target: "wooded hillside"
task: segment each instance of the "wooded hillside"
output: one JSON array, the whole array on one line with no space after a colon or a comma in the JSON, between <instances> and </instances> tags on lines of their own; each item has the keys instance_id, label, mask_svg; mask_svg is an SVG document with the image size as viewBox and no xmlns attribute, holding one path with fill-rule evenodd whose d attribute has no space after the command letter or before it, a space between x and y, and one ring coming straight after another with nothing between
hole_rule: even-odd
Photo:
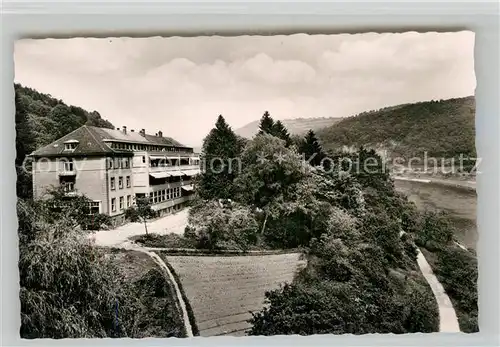
<instances>
[{"instance_id":1,"label":"wooded hillside","mask_svg":"<svg viewBox=\"0 0 500 347\"><path fill-rule=\"evenodd\" d=\"M402 157L407 159L416 156L421 157L426 150L429 156L440 158L456 158L460 155L475 157L475 97L468 97L401 105L363 113L343 120L331 126L317 131L318 136L326 150L337 149L342 146L355 147L365 146L388 150L391 157Z\"/></svg>"},{"instance_id":2,"label":"wooded hillside","mask_svg":"<svg viewBox=\"0 0 500 347\"><path fill-rule=\"evenodd\" d=\"M23 164L24 158L36 149L46 145L67 134L85 124L88 125L107 128L114 128L110 122L101 118L100 114L96 111L89 112L79 107L65 104L63 101L55 98L50 95L41 93L31 88L25 87L19 84L15 84L15 102L16 112L15 116L16 126L16 148L17 152L16 161L16 166L18 169L18 190L17 192L19 197L29 197L31 194L31 177L21 177L22 173L18 168Z\"/></svg>"}]
</instances>

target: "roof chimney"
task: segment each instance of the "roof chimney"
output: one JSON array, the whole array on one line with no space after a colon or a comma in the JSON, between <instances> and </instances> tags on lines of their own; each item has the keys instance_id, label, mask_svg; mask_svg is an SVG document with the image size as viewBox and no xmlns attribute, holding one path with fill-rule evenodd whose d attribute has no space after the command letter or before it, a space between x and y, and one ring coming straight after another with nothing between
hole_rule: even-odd
<instances>
[{"instance_id":1,"label":"roof chimney","mask_svg":"<svg viewBox=\"0 0 500 347\"><path fill-rule=\"evenodd\" d=\"M139 133L141 134L139 135L145 136L145 129L141 129Z\"/></svg>"},{"instance_id":2,"label":"roof chimney","mask_svg":"<svg viewBox=\"0 0 500 347\"><path fill-rule=\"evenodd\" d=\"M123 126L123 133L126 134L127 134L127 127L125 126Z\"/></svg>"},{"instance_id":3,"label":"roof chimney","mask_svg":"<svg viewBox=\"0 0 500 347\"><path fill-rule=\"evenodd\" d=\"M158 135L161 139L162 135L162 131L161 130L158 132Z\"/></svg>"}]
</instances>

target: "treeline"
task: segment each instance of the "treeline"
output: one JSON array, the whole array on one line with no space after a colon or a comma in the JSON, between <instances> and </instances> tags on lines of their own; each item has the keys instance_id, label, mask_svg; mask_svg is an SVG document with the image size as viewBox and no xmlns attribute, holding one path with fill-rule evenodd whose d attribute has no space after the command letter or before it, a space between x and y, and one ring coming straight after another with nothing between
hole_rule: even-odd
<instances>
[{"instance_id":1,"label":"treeline","mask_svg":"<svg viewBox=\"0 0 500 347\"><path fill-rule=\"evenodd\" d=\"M83 125L87 125L108 128L114 128L110 122L101 118L100 114L96 111L89 112L79 107L65 104L62 100L54 98L50 95L41 93L31 88L25 87L15 83L15 102L16 112L15 116L16 128L16 167L18 175L17 188L17 196L23 198L28 198L32 196L32 187L31 176L20 169L27 155L39 148L49 144Z\"/></svg>"},{"instance_id":2,"label":"treeline","mask_svg":"<svg viewBox=\"0 0 500 347\"><path fill-rule=\"evenodd\" d=\"M242 143L221 115L204 142L203 153L206 159L219 158L215 167L205 169L196 183L197 198L191 208L185 236L196 241L199 248L224 249L302 249L308 257L308 265L293 282L280 289L267 293L269 306L253 315L250 335L300 334L304 335L328 333L340 334L432 332L438 330L438 308L430 289L420 272L416 261L417 251L413 233L400 234L409 211L417 213L414 206L394 190L389 174L375 152L361 148L355 153L334 152L333 157L362 160L373 157L379 166L366 171L350 171L340 166L324 171L317 161L304 165L304 157L314 153L320 158L326 155L311 130L305 138L290 139L287 131L266 112L261 120L259 134L249 141ZM241 170L233 171L227 161L236 157L241 158Z\"/></svg>"},{"instance_id":3,"label":"treeline","mask_svg":"<svg viewBox=\"0 0 500 347\"><path fill-rule=\"evenodd\" d=\"M407 159L414 157L422 158L425 151L430 157L441 158L459 158L460 154L466 157L475 157L475 100L473 96L469 97L435 101L421 102L385 108L369 112L364 112L356 116L345 119L329 127L318 131L318 136L326 149L335 149L343 146L354 147L366 146L387 150L392 158L399 157Z\"/></svg>"}]
</instances>

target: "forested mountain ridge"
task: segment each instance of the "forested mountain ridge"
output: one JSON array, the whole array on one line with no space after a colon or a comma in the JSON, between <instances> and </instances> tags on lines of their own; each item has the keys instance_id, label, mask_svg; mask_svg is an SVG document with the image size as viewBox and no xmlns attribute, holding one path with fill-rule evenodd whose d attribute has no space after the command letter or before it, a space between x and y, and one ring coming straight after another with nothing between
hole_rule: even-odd
<instances>
[{"instance_id":1,"label":"forested mountain ridge","mask_svg":"<svg viewBox=\"0 0 500 347\"><path fill-rule=\"evenodd\" d=\"M460 155L475 157L475 99L473 96L400 105L363 113L344 119L333 125L316 132L324 148L330 150L345 146L350 147L372 147L388 151L391 157L402 157L407 159L413 157L421 157L425 151L429 157L444 158L456 158Z\"/></svg>"}]
</instances>

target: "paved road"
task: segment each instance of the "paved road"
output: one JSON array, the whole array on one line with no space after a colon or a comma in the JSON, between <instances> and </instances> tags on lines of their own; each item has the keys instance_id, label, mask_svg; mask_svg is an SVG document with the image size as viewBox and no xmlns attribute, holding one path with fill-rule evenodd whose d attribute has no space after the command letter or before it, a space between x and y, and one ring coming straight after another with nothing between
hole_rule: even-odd
<instances>
[{"instance_id":1,"label":"paved road","mask_svg":"<svg viewBox=\"0 0 500 347\"><path fill-rule=\"evenodd\" d=\"M119 247L127 243L130 237L137 235L145 234L144 223L130 223L111 230L102 230L90 235L91 238L95 240L96 245L110 247ZM174 214L169 215L147 223L148 232L163 235L173 233L182 235L187 224L188 216L188 209L184 209Z\"/></svg>"}]
</instances>

